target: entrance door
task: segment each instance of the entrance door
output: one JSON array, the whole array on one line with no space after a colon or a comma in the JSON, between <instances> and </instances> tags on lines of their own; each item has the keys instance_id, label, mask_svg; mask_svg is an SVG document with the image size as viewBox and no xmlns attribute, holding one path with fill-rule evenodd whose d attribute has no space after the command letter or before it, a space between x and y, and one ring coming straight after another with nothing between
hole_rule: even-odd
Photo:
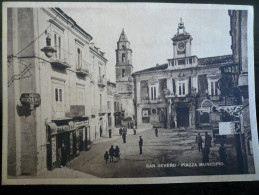
<instances>
[{"instance_id":1,"label":"entrance door","mask_svg":"<svg viewBox=\"0 0 259 195\"><path fill-rule=\"evenodd\" d=\"M180 127L188 127L189 125L189 108L187 107L178 107L176 111L177 111L177 126Z\"/></svg>"}]
</instances>

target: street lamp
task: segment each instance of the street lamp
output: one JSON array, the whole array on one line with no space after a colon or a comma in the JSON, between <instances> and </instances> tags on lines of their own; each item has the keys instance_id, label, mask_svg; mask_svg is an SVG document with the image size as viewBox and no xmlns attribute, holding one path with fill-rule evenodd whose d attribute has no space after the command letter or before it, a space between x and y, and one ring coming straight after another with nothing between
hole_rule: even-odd
<instances>
[{"instance_id":1,"label":"street lamp","mask_svg":"<svg viewBox=\"0 0 259 195\"><path fill-rule=\"evenodd\" d=\"M49 33L46 38L46 44L47 46L41 49L42 53L43 51L47 57L50 58L54 55L52 54L56 52L56 50L52 47L51 46L51 39Z\"/></svg>"},{"instance_id":2,"label":"street lamp","mask_svg":"<svg viewBox=\"0 0 259 195\"><path fill-rule=\"evenodd\" d=\"M204 112L208 112L211 110L207 108L203 108L203 104L206 102L208 102L212 104L214 108L215 107L219 107L217 106L211 101L208 99L206 99L202 101L201 105L202 106L198 109L195 110L199 111L203 113Z\"/></svg>"}]
</instances>

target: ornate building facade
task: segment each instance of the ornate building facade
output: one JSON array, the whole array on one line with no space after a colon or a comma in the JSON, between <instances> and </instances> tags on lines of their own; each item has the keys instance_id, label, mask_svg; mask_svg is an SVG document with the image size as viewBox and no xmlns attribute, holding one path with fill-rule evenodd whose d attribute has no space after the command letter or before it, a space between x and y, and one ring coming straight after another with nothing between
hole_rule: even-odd
<instances>
[{"instance_id":1,"label":"ornate building facade","mask_svg":"<svg viewBox=\"0 0 259 195\"><path fill-rule=\"evenodd\" d=\"M225 105L224 99L221 95L221 92L218 87L218 81L220 78L221 73L219 67L223 65L233 64L232 55L219 56L204 58L199 58L192 54L192 37L185 29L184 23L181 21L178 26L177 32L172 39L173 43L173 58L168 59L168 63L157 66L133 73L135 88L136 110L137 121L138 125L148 124L161 126L169 128L178 128L182 127L199 128L205 128L209 127L213 124L217 125L218 121L220 121L222 117L220 113L200 112L196 110L202 106L205 109L209 110L212 102L216 105Z\"/></svg>"}]
</instances>

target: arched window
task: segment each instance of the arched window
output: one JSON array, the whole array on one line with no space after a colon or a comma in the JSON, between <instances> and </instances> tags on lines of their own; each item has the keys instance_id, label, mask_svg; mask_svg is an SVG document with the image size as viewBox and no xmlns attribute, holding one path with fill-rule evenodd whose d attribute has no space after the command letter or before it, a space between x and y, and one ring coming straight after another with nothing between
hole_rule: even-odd
<instances>
[{"instance_id":1,"label":"arched window","mask_svg":"<svg viewBox=\"0 0 259 195\"><path fill-rule=\"evenodd\" d=\"M125 69L122 69L122 77L125 77Z\"/></svg>"},{"instance_id":2,"label":"arched window","mask_svg":"<svg viewBox=\"0 0 259 195\"><path fill-rule=\"evenodd\" d=\"M125 62L125 53L122 53L122 62Z\"/></svg>"}]
</instances>

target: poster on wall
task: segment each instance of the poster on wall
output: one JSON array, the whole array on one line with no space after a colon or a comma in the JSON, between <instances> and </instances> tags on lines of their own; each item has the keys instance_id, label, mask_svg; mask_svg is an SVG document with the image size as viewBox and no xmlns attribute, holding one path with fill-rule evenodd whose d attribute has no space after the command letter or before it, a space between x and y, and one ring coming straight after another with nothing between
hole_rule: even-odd
<instances>
[{"instance_id":1,"label":"poster on wall","mask_svg":"<svg viewBox=\"0 0 259 195\"><path fill-rule=\"evenodd\" d=\"M2 10L3 18L2 61L3 117L2 185L17 184L133 184L176 183L244 181L259 180L259 158L255 100L253 24L254 12L252 6L237 5L152 3L130 3L58 2L4 2ZM60 167L51 171L47 169L47 160L56 161L56 136L51 138L51 147L47 147L47 139L46 124L55 123L58 135L63 140L60 144ZM29 106L20 100L21 94L32 94L36 92L40 98L40 106ZM107 159L114 149L113 162ZM83 132L85 125L89 130ZM81 86L79 91L76 86Z\"/></svg>"},{"instance_id":2,"label":"poster on wall","mask_svg":"<svg viewBox=\"0 0 259 195\"><path fill-rule=\"evenodd\" d=\"M57 161L57 157L56 150L57 150L56 143L56 136L53 136L51 139L51 151L52 149L51 155L52 153L52 159L51 157L52 161L52 165Z\"/></svg>"}]
</instances>

